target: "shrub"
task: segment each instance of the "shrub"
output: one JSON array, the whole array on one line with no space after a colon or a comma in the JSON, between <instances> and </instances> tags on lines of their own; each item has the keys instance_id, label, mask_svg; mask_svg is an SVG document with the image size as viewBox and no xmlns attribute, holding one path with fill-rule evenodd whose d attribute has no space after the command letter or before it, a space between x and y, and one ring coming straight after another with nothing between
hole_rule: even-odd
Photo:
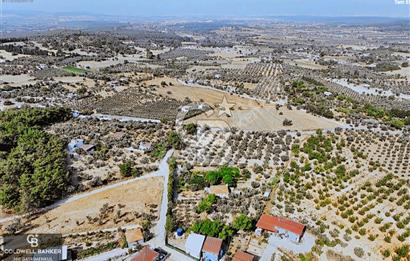
<instances>
[{"instance_id":1,"label":"shrub","mask_svg":"<svg viewBox=\"0 0 410 261\"><path fill-rule=\"evenodd\" d=\"M70 111L63 108L48 108L44 109L34 108L11 110L0 113L0 149L2 153L2 157L0 161L0 175L1 179L0 192L0 205L6 208L12 208L18 211L26 211L48 205L60 198L66 193L70 183L70 178L67 166L67 161L66 144L58 137L43 130L44 127L54 123L66 120L70 117Z\"/></svg>"},{"instance_id":2,"label":"shrub","mask_svg":"<svg viewBox=\"0 0 410 261\"><path fill-rule=\"evenodd\" d=\"M364 250L362 248L358 247L356 247L355 249L354 247L354 252L356 256L360 257L360 258L364 256Z\"/></svg>"},{"instance_id":3,"label":"shrub","mask_svg":"<svg viewBox=\"0 0 410 261\"><path fill-rule=\"evenodd\" d=\"M241 214L235 218L231 226L237 230L241 230L248 231L253 230L254 227L253 220L247 216L243 214Z\"/></svg>"},{"instance_id":4,"label":"shrub","mask_svg":"<svg viewBox=\"0 0 410 261\"><path fill-rule=\"evenodd\" d=\"M212 211L213 207L213 205L217 202L217 198L214 194L210 194L200 202L196 209L197 212L200 213L205 212L209 213Z\"/></svg>"}]
</instances>

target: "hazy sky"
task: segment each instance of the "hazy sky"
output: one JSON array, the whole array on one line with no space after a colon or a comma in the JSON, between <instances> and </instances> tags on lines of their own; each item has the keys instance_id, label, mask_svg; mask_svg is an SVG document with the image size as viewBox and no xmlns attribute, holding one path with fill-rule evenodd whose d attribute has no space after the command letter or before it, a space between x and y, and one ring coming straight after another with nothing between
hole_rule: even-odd
<instances>
[{"instance_id":1,"label":"hazy sky","mask_svg":"<svg viewBox=\"0 0 410 261\"><path fill-rule=\"evenodd\" d=\"M303 15L316 16L377 16L400 17L409 17L409 11L410 5L403 4L401 5L394 3L397 1L410 1L408 0L34 0L23 3L14 3L17 1L24 1L26 0L2 0L3 15L13 11L34 12L43 12L57 14L62 12L77 13L83 13L105 15L121 15L141 17L154 16L199 16L222 17L259 16Z\"/></svg>"}]
</instances>

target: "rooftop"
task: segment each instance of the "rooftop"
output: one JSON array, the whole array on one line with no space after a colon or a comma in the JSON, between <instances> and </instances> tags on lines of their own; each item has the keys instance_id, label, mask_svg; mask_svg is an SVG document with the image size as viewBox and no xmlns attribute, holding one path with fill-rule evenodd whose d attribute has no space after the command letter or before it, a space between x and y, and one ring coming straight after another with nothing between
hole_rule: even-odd
<instances>
[{"instance_id":1,"label":"rooftop","mask_svg":"<svg viewBox=\"0 0 410 261\"><path fill-rule=\"evenodd\" d=\"M144 239L143 234L143 232L141 228L137 228L135 229L130 229L125 232L126 239L128 243L138 242L139 241Z\"/></svg>"},{"instance_id":2,"label":"rooftop","mask_svg":"<svg viewBox=\"0 0 410 261\"><path fill-rule=\"evenodd\" d=\"M212 253L218 255L219 255L220 252L222 247L222 240L218 238L210 237L208 236L205 241L202 250L204 252Z\"/></svg>"},{"instance_id":3,"label":"rooftop","mask_svg":"<svg viewBox=\"0 0 410 261\"><path fill-rule=\"evenodd\" d=\"M197 257L198 257L199 259L203 244L205 240L205 236L199 234L193 233L191 233L188 237L185 244L186 252L192 256Z\"/></svg>"},{"instance_id":4,"label":"rooftop","mask_svg":"<svg viewBox=\"0 0 410 261\"><path fill-rule=\"evenodd\" d=\"M216 194L214 195L223 194L229 194L229 190L228 185L212 185L209 190L211 194Z\"/></svg>"},{"instance_id":5,"label":"rooftop","mask_svg":"<svg viewBox=\"0 0 410 261\"><path fill-rule=\"evenodd\" d=\"M302 224L291 220L275 216L274 216L263 214L258 221L256 225L259 228L273 232L276 232L276 228L281 228L283 229L291 232L298 235L302 235L305 229L305 225Z\"/></svg>"},{"instance_id":6,"label":"rooftop","mask_svg":"<svg viewBox=\"0 0 410 261\"><path fill-rule=\"evenodd\" d=\"M137 255L132 258L132 261L154 261L159 255L159 253L158 253L153 250L148 246L146 246L140 250L137 254Z\"/></svg>"},{"instance_id":7,"label":"rooftop","mask_svg":"<svg viewBox=\"0 0 410 261\"><path fill-rule=\"evenodd\" d=\"M233 261L252 261L254 260L254 256L253 255L240 250L238 250L235 254L232 260Z\"/></svg>"}]
</instances>

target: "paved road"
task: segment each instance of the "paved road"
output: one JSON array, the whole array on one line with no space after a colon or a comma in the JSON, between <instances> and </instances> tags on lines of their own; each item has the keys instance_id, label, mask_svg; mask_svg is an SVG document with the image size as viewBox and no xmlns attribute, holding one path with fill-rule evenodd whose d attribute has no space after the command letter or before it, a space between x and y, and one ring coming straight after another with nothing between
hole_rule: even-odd
<instances>
[{"instance_id":1,"label":"paved road","mask_svg":"<svg viewBox=\"0 0 410 261\"><path fill-rule=\"evenodd\" d=\"M273 255L277 251L276 247L272 246L269 243L264 250L260 259L260 261L271 261L271 259Z\"/></svg>"},{"instance_id":2,"label":"paved road","mask_svg":"<svg viewBox=\"0 0 410 261\"><path fill-rule=\"evenodd\" d=\"M154 237L148 244L154 247L160 247L172 255L169 257L173 260L184 261L191 261L195 260L175 250L170 248L165 245L166 235L165 225L166 223L166 218L168 207L168 183L170 172L168 171L163 175L164 179L164 185L161 205L160 210L160 216L159 220L154 228ZM172 156L173 151L168 151L166 158ZM167 170L168 170L168 164L165 162Z\"/></svg>"},{"instance_id":3,"label":"paved road","mask_svg":"<svg viewBox=\"0 0 410 261\"><path fill-rule=\"evenodd\" d=\"M152 242L151 243L156 246L160 247L164 246L166 237L166 232L165 227L166 221L166 217L168 206L168 190L169 172L169 168L168 171L162 176L164 177L163 190L162 200L160 208L160 216L158 221L154 228L154 238ZM172 155L173 151L171 150L172 151L168 151L167 156L164 158L168 158ZM163 163L167 165L162 168L168 168L168 166L167 161Z\"/></svg>"},{"instance_id":4,"label":"paved road","mask_svg":"<svg viewBox=\"0 0 410 261\"><path fill-rule=\"evenodd\" d=\"M168 159L173 155L173 149L167 152L165 157L161 160L158 171L148 175L128 181L123 182L112 185L119 186L124 185L124 183L151 177L164 177L164 185L161 205L160 208L160 216L158 221L154 228L154 238L150 241L146 243L154 248L156 247L160 247L166 251L171 254L170 260L187 261L192 261L194 260L181 253L170 248L165 245L166 232L165 227L166 221L166 217L168 206L168 186L169 174ZM84 260L91 261L103 261L111 259L115 259L117 257L124 257L127 255L128 249L123 249L117 248L86 259ZM127 260L131 260L134 255L132 255L126 258ZM80 195L84 197L88 195ZM86 194L90 195L91 192Z\"/></svg>"},{"instance_id":5,"label":"paved road","mask_svg":"<svg viewBox=\"0 0 410 261\"><path fill-rule=\"evenodd\" d=\"M171 260L186 261L192 261L195 260L177 251L166 246L165 242L166 238L166 232L165 228L166 220L166 216L168 208L168 182L170 174L167 161L173 154L173 150L169 150L164 159L160 164L160 169L166 169L166 171L162 171L160 175L164 177L162 201L160 208L160 214L159 219L157 223L153 229L154 233L154 238L146 243L154 248L159 247L171 254L170 258ZM129 260L133 257L131 256L127 259Z\"/></svg>"},{"instance_id":6,"label":"paved road","mask_svg":"<svg viewBox=\"0 0 410 261\"><path fill-rule=\"evenodd\" d=\"M121 248L118 248L105 252L101 254L84 259L81 260L88 261L104 261L112 259L113 260L118 260L119 257L124 257L128 254L128 250L127 248L123 249Z\"/></svg>"}]
</instances>

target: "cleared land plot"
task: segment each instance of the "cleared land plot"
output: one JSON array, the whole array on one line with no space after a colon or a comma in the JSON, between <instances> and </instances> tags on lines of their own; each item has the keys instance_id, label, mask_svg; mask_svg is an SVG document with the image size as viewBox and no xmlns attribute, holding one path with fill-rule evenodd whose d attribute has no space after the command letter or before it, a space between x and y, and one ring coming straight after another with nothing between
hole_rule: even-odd
<instances>
[{"instance_id":1,"label":"cleared land plot","mask_svg":"<svg viewBox=\"0 0 410 261\"><path fill-rule=\"evenodd\" d=\"M284 108L282 108L278 111L272 108L257 108L249 110L233 111L231 118L225 117L222 119L215 113L208 117L203 114L192 118L186 121L189 122L195 122L199 124L205 124L211 127L219 128L224 127L235 127L243 130L256 131L274 131L283 129L298 130L304 130L327 129L335 128L341 126L338 122L321 117L314 116L303 111L291 110ZM283 126L283 121L286 119L291 120L293 124L292 126ZM280 112L284 113L281 116Z\"/></svg>"},{"instance_id":2,"label":"cleared land plot","mask_svg":"<svg viewBox=\"0 0 410 261\"><path fill-rule=\"evenodd\" d=\"M146 83L159 85L163 80L167 83L171 82L174 85L156 89L159 94L183 101L187 97L193 101L202 101L214 107L216 111L211 115L199 115L188 120L188 122L196 122L206 124L210 126L219 128L228 126L235 127L246 130L252 130L265 131L285 129L298 130L309 130L334 128L341 125L335 121L312 115L303 111L289 110L283 107L279 111L275 109L275 106L263 103L250 99L245 98L235 95L230 95L225 92L201 87L187 86L171 78L157 78ZM232 108L232 117L228 117L224 116L220 117L218 108L222 101L225 96L230 104L234 104ZM286 119L292 120L293 125L284 127L282 122Z\"/></svg>"},{"instance_id":3,"label":"cleared land plot","mask_svg":"<svg viewBox=\"0 0 410 261\"><path fill-rule=\"evenodd\" d=\"M327 69L327 66L322 66L324 65L317 64L313 61L306 59L296 59L298 60L290 61L286 61L286 63L300 67L313 70L318 70Z\"/></svg>"},{"instance_id":4,"label":"cleared land plot","mask_svg":"<svg viewBox=\"0 0 410 261\"><path fill-rule=\"evenodd\" d=\"M28 57L28 55L19 54L15 54L8 52L4 50L0 50L0 61L1 63L1 59L7 60L10 61L16 60L16 59L24 57Z\"/></svg>"},{"instance_id":5,"label":"cleared land plot","mask_svg":"<svg viewBox=\"0 0 410 261\"><path fill-rule=\"evenodd\" d=\"M222 101L224 96L226 96L230 103L234 103L239 106L243 109L247 109L251 108L260 107L259 103L254 100L228 94L225 92L196 85L188 86L180 82L175 79L169 78L163 77L165 78L156 78L150 81L147 81L146 84L160 85L163 80L168 84L170 82L174 85L170 86L157 88L156 92L159 94L182 101L186 98L188 98L193 101L202 101L212 106L219 105Z\"/></svg>"},{"instance_id":6,"label":"cleared land plot","mask_svg":"<svg viewBox=\"0 0 410 261\"><path fill-rule=\"evenodd\" d=\"M161 200L163 179L160 177L155 177L129 183L125 185L114 188L91 195L63 205L51 210L31 222L34 227L30 232L40 233L40 232L68 234L86 231L90 231L102 229L113 228L123 225L138 224L143 219L132 219L132 216L135 217L134 212L141 213L149 213L151 208L147 207L152 204L159 205ZM105 203L109 206L115 206L118 204L122 204L121 213L126 216L121 218L121 221L116 224L113 223L114 218L107 218L108 221L102 224L92 224L87 221L87 216L93 218L100 216L100 210ZM129 222L125 222L128 217Z\"/></svg>"},{"instance_id":7,"label":"cleared land plot","mask_svg":"<svg viewBox=\"0 0 410 261\"><path fill-rule=\"evenodd\" d=\"M385 73L389 75L394 75L399 74L399 75L407 77L407 79L410 79L410 67L403 67L405 68L401 68L398 70L391 71L385 72Z\"/></svg>"},{"instance_id":8,"label":"cleared land plot","mask_svg":"<svg viewBox=\"0 0 410 261\"><path fill-rule=\"evenodd\" d=\"M21 74L19 75L0 75L0 86L1 88L4 83L8 83L9 85L14 87L17 86L25 85L30 84L35 84L36 82L36 81L33 77L28 74Z\"/></svg>"}]
</instances>

